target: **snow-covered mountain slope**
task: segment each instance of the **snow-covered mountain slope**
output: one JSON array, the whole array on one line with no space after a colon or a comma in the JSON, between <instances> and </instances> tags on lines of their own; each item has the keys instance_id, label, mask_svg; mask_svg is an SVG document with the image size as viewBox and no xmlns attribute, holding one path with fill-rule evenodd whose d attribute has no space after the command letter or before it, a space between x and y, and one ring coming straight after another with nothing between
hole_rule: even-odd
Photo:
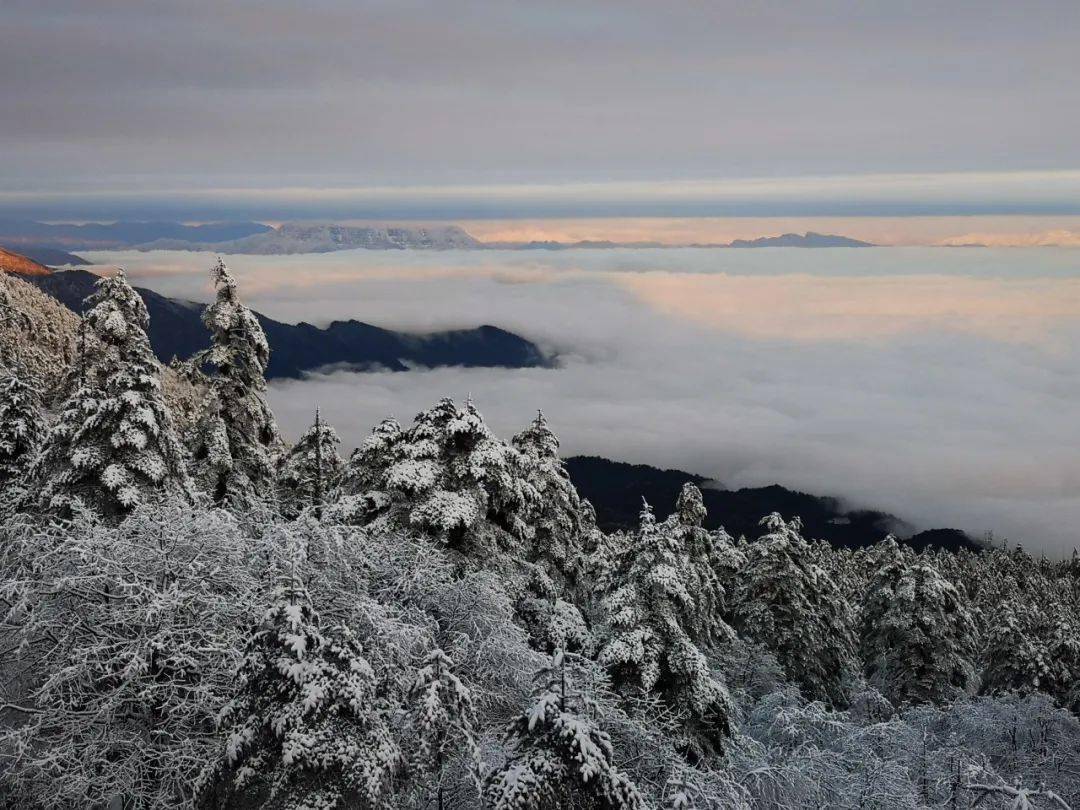
<instances>
[{"instance_id":1,"label":"snow-covered mountain slope","mask_svg":"<svg viewBox=\"0 0 1080 810\"><path fill-rule=\"evenodd\" d=\"M416 249L423 250L474 249L483 245L461 228L453 225L425 227L380 227L286 223L273 230L234 240L209 244L182 239L163 239L136 246L141 250L214 250L222 253L275 255L282 254L322 253L353 249L390 250Z\"/></svg>"}]
</instances>

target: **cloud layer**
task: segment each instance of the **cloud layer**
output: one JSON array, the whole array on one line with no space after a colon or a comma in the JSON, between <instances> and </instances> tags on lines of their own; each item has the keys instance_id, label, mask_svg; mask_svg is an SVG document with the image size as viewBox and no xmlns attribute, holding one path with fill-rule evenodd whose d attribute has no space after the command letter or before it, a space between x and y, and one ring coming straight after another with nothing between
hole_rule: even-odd
<instances>
[{"instance_id":1,"label":"cloud layer","mask_svg":"<svg viewBox=\"0 0 1080 810\"><path fill-rule=\"evenodd\" d=\"M1080 7L1073 1L863 3L829 0L795 4L657 3L652 0L555 0L541 4L456 0L341 0L238 2L131 3L120 0L10 0L3 5L4 47L0 49L1 187L22 190L243 188L492 185L921 173L910 180L931 200L942 196L933 173L1053 170L1080 167L1080 108L1075 103Z\"/></svg>"},{"instance_id":2,"label":"cloud layer","mask_svg":"<svg viewBox=\"0 0 1080 810\"><path fill-rule=\"evenodd\" d=\"M492 323L517 331L562 354L561 368L514 371L445 369L398 374L336 374L274 385L271 401L291 436L300 433L318 404L351 446L387 414L406 420L441 396L472 397L500 434L510 436L543 407L569 452L690 469L734 486L777 482L811 492L847 496L854 504L884 508L922 526L958 526L976 534L988 531L1057 555L1076 547L1080 512L1080 462L1074 404L1080 397L1080 284L1075 277L1076 251L902 249L818 251L577 251L552 254L443 254L358 252L300 257L228 257L252 306L280 318L318 322L352 316L394 328L426 329ZM162 292L207 300L206 257L195 254L94 254L124 264L136 280Z\"/></svg>"}]
</instances>

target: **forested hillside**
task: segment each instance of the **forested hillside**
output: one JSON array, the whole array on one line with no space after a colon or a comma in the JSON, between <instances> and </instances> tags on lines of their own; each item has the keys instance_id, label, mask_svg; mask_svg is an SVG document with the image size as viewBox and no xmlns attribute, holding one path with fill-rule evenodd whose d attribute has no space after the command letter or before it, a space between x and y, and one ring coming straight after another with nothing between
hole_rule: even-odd
<instances>
[{"instance_id":1,"label":"forested hillside","mask_svg":"<svg viewBox=\"0 0 1080 810\"><path fill-rule=\"evenodd\" d=\"M492 434L475 403L441 400L409 422L382 421L346 460L337 435L312 402L312 425L301 437L282 437L264 394L272 346L224 264L212 269L218 298L201 316L209 341L181 370L187 406L168 394L148 337L149 311L123 275L98 281L81 320L69 313L40 338L22 282L0 284L0 516L0 602L3 606L0 713L0 805L23 808L662 808L1066 808L1080 804L1080 560L1038 560L1020 551L917 551L885 536L854 550L819 541L795 514L762 514L753 540L728 534L694 482L681 482L670 515L641 502L634 524L606 533L570 479L551 426L539 413L508 441ZM67 354L62 380L50 379L49 353Z\"/></svg>"},{"instance_id":2,"label":"forested hillside","mask_svg":"<svg viewBox=\"0 0 1080 810\"><path fill-rule=\"evenodd\" d=\"M551 362L536 345L517 335L490 325L422 334L397 332L355 320L335 321L323 328L307 323L289 324L255 313L260 326L276 348L266 370L266 378L299 378L306 372L328 367L366 370L374 367L403 372L411 366L434 367L448 365L475 367L544 367ZM148 335L152 349L161 361L167 363L174 357L184 360L209 347L209 336L200 321L201 304L166 297L145 288L136 288L151 317ZM65 272L37 275L26 280L79 314L87 310L86 301L100 277L86 270L74 269Z\"/></svg>"}]
</instances>

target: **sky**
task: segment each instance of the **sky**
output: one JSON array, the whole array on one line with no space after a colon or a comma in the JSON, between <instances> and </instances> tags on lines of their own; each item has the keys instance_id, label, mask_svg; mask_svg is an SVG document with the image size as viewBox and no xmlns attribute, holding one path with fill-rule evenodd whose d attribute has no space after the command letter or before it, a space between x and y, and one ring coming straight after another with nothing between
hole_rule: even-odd
<instances>
[{"instance_id":1,"label":"sky","mask_svg":"<svg viewBox=\"0 0 1080 810\"><path fill-rule=\"evenodd\" d=\"M958 527L980 537L987 532L1056 557L1072 552L1080 519L1080 462L1074 404L1080 397L1080 290L1075 248L953 250L898 247L824 250L724 250L720 249L516 251L350 251L312 256L226 256L245 300L259 311L286 321L326 322L350 317L387 327L419 331L493 324L530 338L559 358L556 369L439 369L392 373L336 373L271 384L269 400L288 437L296 437L309 425L316 405L340 433L346 450L358 444L381 419L392 415L404 422L444 396L473 399L498 435L509 439L542 408L562 442L562 454L597 454L619 460L689 470L733 487L777 484L893 513L919 528ZM208 271L213 254L160 252L90 253L96 260L125 267L133 281L174 297L211 301Z\"/></svg>"},{"instance_id":2,"label":"sky","mask_svg":"<svg viewBox=\"0 0 1080 810\"><path fill-rule=\"evenodd\" d=\"M651 0L551 0L535 3L482 0L381 0L245 1L5 0L0 53L0 214L59 219L148 218L445 218L628 216L1080 215L1080 105L1076 104L1075 77L1080 74L1080 5L1072 0L1029 2L655 2Z\"/></svg>"}]
</instances>

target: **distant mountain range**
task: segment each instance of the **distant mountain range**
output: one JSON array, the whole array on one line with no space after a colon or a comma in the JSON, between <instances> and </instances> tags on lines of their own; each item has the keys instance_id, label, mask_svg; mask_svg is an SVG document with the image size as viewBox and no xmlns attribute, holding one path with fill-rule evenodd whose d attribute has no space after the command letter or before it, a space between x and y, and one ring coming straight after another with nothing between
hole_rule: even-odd
<instances>
[{"instance_id":1,"label":"distant mountain range","mask_svg":"<svg viewBox=\"0 0 1080 810\"><path fill-rule=\"evenodd\" d=\"M140 250L211 250L228 254L252 254L261 255L319 253L356 249L385 250L425 250L478 249L484 246L457 225L429 227L375 227L334 225L330 224L312 225L286 223L276 228L239 239L214 243L195 243L188 240L164 238L135 246Z\"/></svg>"},{"instance_id":2,"label":"distant mountain range","mask_svg":"<svg viewBox=\"0 0 1080 810\"><path fill-rule=\"evenodd\" d=\"M763 533L757 521L774 510L787 518L797 515L803 520L805 537L824 540L835 546L856 548L871 545L893 533L918 550L933 548L981 550L981 546L963 532L955 529L936 529L916 533L899 518L884 512L869 510L846 510L837 499L793 491L778 485L734 490L727 490L703 477L682 471L636 465L590 456L577 456L566 459L566 465L575 487L595 506L599 526L606 531L637 527L644 497L661 519L673 511L676 499L684 484L693 483L700 488L708 514L706 526L713 529L722 525L733 537L745 536L754 540Z\"/></svg>"},{"instance_id":3,"label":"distant mountain range","mask_svg":"<svg viewBox=\"0 0 1080 810\"><path fill-rule=\"evenodd\" d=\"M870 243L843 236L808 232L721 243L700 243L673 245L656 242L616 242L607 240L502 242L481 242L457 225L415 226L350 226L346 225L287 223L274 227L255 222L213 223L193 226L172 222L119 222L108 224L49 224L18 220L0 220L0 242L27 254L35 251L44 257L47 251L133 249L146 251L160 250L211 251L227 254L271 255L330 252L357 249L382 250L544 250L689 247L698 248L758 248L771 247L826 248L871 247ZM57 256L50 264L76 264Z\"/></svg>"},{"instance_id":4,"label":"distant mountain range","mask_svg":"<svg viewBox=\"0 0 1080 810\"><path fill-rule=\"evenodd\" d=\"M377 367L395 371L406 371L410 366L525 367L543 367L552 364L536 345L517 335L493 326L419 334L396 332L354 320L336 321L323 329L307 323L287 324L256 313L272 348L267 378L297 378L305 372L327 367L367 370ZM202 304L168 298L145 288L136 288L146 303L150 316L149 338L156 355L165 363L175 357L183 359L208 346L209 336L201 321ZM92 292L98 276L80 268L56 273L22 257L19 264L4 257L17 255L0 250L0 267L10 270L78 313L85 310L84 299Z\"/></svg>"},{"instance_id":5,"label":"distant mountain range","mask_svg":"<svg viewBox=\"0 0 1080 810\"><path fill-rule=\"evenodd\" d=\"M218 223L189 225L173 222L127 222L76 224L52 224L21 220L0 219L0 244L17 249L28 246L32 248L47 247L66 249L101 250L127 248L154 241L170 239L204 245L239 239L272 230L269 226L256 222Z\"/></svg>"},{"instance_id":6,"label":"distant mountain range","mask_svg":"<svg viewBox=\"0 0 1080 810\"><path fill-rule=\"evenodd\" d=\"M789 233L774 237L763 237L749 240L739 239L733 241L725 246L732 248L798 247L803 248L874 247L873 243L858 240L843 236L807 232L803 234Z\"/></svg>"}]
</instances>

